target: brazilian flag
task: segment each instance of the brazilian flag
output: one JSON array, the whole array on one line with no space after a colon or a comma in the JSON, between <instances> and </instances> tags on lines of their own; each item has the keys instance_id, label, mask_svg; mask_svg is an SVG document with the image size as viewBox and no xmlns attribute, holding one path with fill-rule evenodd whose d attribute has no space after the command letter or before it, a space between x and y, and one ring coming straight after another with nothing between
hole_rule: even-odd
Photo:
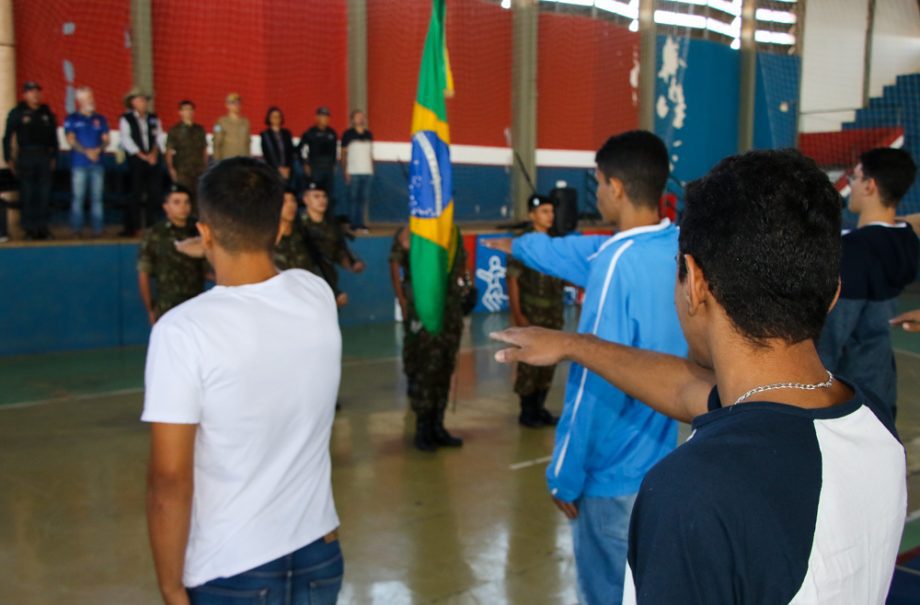
<instances>
[{"instance_id":1,"label":"brazilian flag","mask_svg":"<svg viewBox=\"0 0 920 605\"><path fill-rule=\"evenodd\" d=\"M433 335L439 333L442 328L448 280L459 243L453 223L452 174L450 159L450 138L445 99L453 94L453 81L447 54L445 32L445 0L433 0L432 14L422 56L412 122L412 154L409 175L410 253L409 258L415 307L424 329Z\"/></svg>"}]
</instances>

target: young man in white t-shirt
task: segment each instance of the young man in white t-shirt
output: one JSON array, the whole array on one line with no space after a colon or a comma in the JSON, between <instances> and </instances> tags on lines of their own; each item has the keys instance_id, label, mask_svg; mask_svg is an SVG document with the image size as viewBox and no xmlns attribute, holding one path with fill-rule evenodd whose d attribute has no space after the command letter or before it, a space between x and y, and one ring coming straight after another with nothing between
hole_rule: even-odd
<instances>
[{"instance_id":1,"label":"young man in white t-shirt","mask_svg":"<svg viewBox=\"0 0 920 605\"><path fill-rule=\"evenodd\" d=\"M198 226L206 256L215 270L217 286L165 314L152 330L147 361L143 420L151 423L151 453L148 480L148 524L159 586L167 605L223 603L229 597L258 597L269 603L288 595L296 602L334 603L342 583L343 563L336 532L339 523L332 496L329 444L340 377L341 341L333 292L321 278L298 268L279 273L272 258L283 199L283 184L271 168L250 158L233 158L219 163L202 178L199 191L201 217Z\"/></svg>"}]
</instances>

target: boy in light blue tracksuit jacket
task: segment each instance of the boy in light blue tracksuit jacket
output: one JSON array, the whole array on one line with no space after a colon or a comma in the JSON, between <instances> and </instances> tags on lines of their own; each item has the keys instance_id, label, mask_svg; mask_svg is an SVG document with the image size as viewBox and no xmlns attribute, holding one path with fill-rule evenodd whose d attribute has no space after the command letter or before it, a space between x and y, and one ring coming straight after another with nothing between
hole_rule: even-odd
<instances>
[{"instance_id":1,"label":"boy in light blue tracksuit jacket","mask_svg":"<svg viewBox=\"0 0 920 605\"><path fill-rule=\"evenodd\" d=\"M529 234L513 241L512 254L530 267L586 289L578 330L615 343L682 356L688 354L673 302L677 269L678 231L668 220L658 220L658 204L669 170L667 150L659 138L645 131L634 131L611 138L597 153L598 205L603 217L622 229L612 237L574 235L555 239L542 234ZM619 603L622 597L630 512L645 473L676 446L677 424L574 363L570 369L562 416L557 428L553 459L547 471L548 486L559 508L571 519L580 598L583 603Z\"/></svg>"}]
</instances>

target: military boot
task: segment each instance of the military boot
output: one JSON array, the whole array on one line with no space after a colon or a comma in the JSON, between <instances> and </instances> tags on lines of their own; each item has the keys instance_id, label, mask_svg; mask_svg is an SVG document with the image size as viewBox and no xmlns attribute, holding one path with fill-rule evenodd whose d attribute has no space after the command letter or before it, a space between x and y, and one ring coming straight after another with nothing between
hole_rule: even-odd
<instances>
[{"instance_id":1,"label":"military boot","mask_svg":"<svg viewBox=\"0 0 920 605\"><path fill-rule=\"evenodd\" d=\"M463 444L463 440L450 434L444 426L444 409L437 412L433 426L433 440L438 446L455 447L461 447Z\"/></svg>"},{"instance_id":2,"label":"military boot","mask_svg":"<svg viewBox=\"0 0 920 605\"><path fill-rule=\"evenodd\" d=\"M537 409L536 414L543 424L547 426L555 426L558 422L558 417L554 416L545 408L545 404L549 390L545 389L537 392Z\"/></svg>"},{"instance_id":3,"label":"military boot","mask_svg":"<svg viewBox=\"0 0 920 605\"><path fill-rule=\"evenodd\" d=\"M520 396L520 403L521 411L519 417L519 424L529 428L543 428L543 423L539 416L539 406L538 393L534 393L526 396Z\"/></svg>"},{"instance_id":4,"label":"military boot","mask_svg":"<svg viewBox=\"0 0 920 605\"><path fill-rule=\"evenodd\" d=\"M414 447L420 451L427 452L435 452L437 449L437 445L435 442L433 432L433 420L429 412L423 413L419 411L416 415L416 432L414 440Z\"/></svg>"}]
</instances>

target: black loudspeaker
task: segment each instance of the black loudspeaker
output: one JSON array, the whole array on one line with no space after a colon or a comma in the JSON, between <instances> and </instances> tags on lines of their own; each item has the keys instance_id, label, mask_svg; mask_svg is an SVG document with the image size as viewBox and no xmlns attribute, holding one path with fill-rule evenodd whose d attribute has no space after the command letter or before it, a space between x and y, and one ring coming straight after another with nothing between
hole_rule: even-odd
<instances>
[{"instance_id":1,"label":"black loudspeaker","mask_svg":"<svg viewBox=\"0 0 920 605\"><path fill-rule=\"evenodd\" d=\"M554 230L556 235L561 236L567 235L577 229L578 221L578 208L577 191L572 187L567 186L564 182L557 182L557 187L551 190L548 197L554 202L555 206Z\"/></svg>"}]
</instances>

